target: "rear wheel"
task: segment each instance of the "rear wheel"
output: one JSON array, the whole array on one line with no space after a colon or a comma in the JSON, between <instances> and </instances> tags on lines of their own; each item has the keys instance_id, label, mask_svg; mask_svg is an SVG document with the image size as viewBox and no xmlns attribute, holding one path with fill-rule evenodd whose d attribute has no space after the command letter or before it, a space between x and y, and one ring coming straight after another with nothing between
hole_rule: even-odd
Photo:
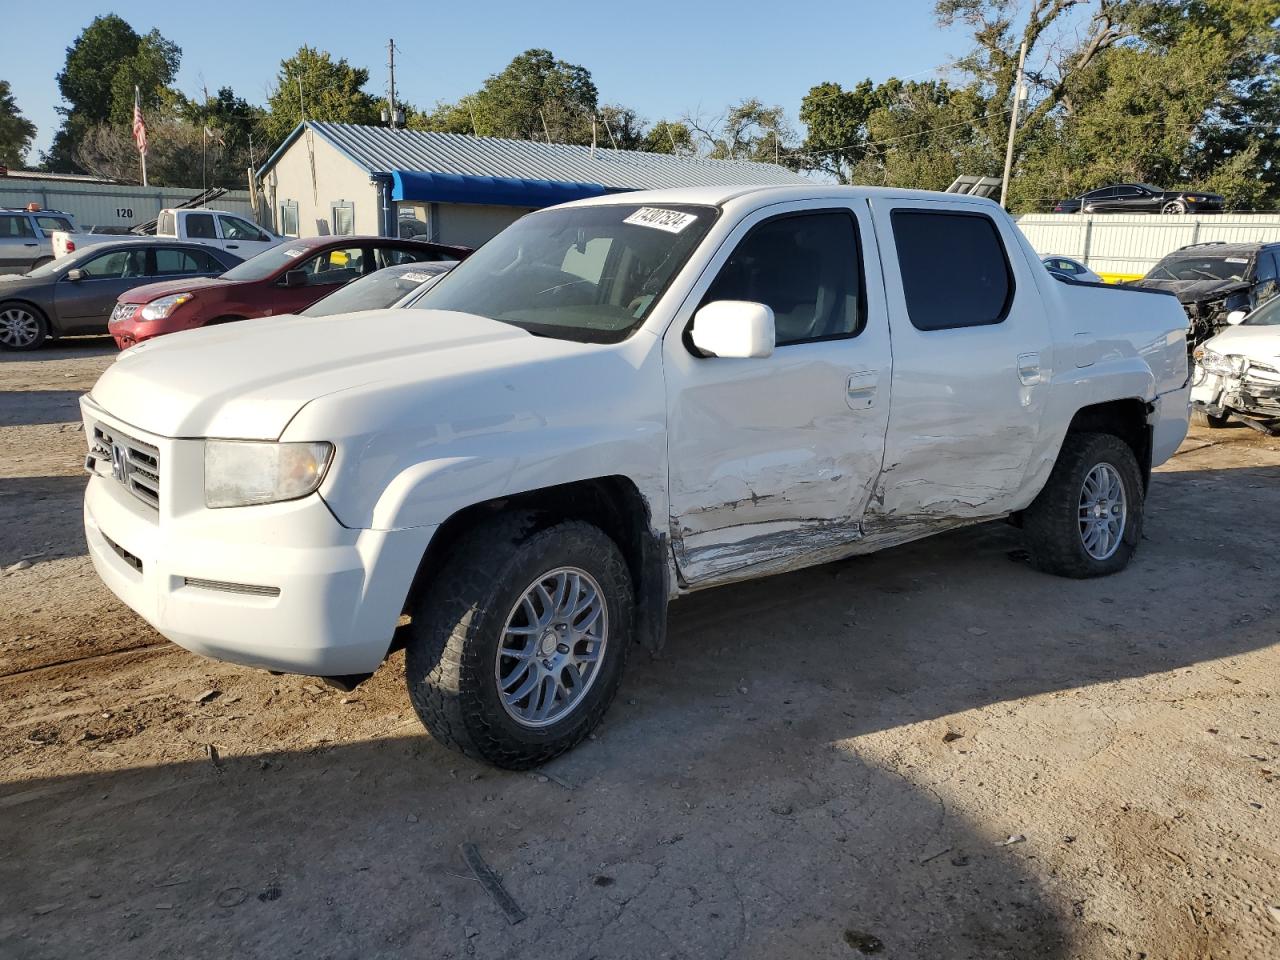
<instances>
[{"instance_id":1,"label":"rear wheel","mask_svg":"<svg viewBox=\"0 0 1280 960\"><path fill-rule=\"evenodd\" d=\"M1162 213L1170 215L1179 215L1188 213L1187 206L1185 202L1181 200L1173 200L1164 204L1162 208Z\"/></svg>"},{"instance_id":2,"label":"rear wheel","mask_svg":"<svg viewBox=\"0 0 1280 960\"><path fill-rule=\"evenodd\" d=\"M511 514L476 528L455 547L439 575L414 606L406 659L407 686L418 717L435 738L474 758L514 770L546 762L577 744L598 724L620 684L631 635L633 612L632 586L626 563L612 540L591 524L573 520L540 527L531 514Z\"/></svg>"},{"instance_id":3,"label":"rear wheel","mask_svg":"<svg viewBox=\"0 0 1280 960\"><path fill-rule=\"evenodd\" d=\"M20 303L11 302L0 304L0 348L15 351L23 351L39 349L49 337L49 328L45 317L33 307Z\"/></svg>"},{"instance_id":4,"label":"rear wheel","mask_svg":"<svg viewBox=\"0 0 1280 960\"><path fill-rule=\"evenodd\" d=\"M1141 472L1130 446L1111 434L1081 433L1067 436L1046 486L1023 515L1023 527L1026 544L1033 565L1045 572L1078 579L1112 574L1125 568L1140 541L1144 504L1144 492Z\"/></svg>"}]
</instances>

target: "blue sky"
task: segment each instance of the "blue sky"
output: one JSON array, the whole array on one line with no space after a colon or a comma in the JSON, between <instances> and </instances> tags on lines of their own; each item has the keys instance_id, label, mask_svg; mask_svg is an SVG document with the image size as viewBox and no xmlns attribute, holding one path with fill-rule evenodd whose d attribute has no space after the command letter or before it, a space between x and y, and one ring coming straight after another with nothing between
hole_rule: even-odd
<instances>
[{"instance_id":1,"label":"blue sky","mask_svg":"<svg viewBox=\"0 0 1280 960\"><path fill-rule=\"evenodd\" d=\"M58 127L56 74L63 65L66 48L95 15L115 11L142 34L154 27L184 50L177 86L189 96L228 84L249 101L262 104L283 59L305 42L371 70L370 93L385 94L386 39L396 37L398 95L419 107L465 95L526 48L541 47L591 70L604 102L626 103L651 120L693 112L714 115L731 102L749 95L783 105L793 117L808 87L825 79L850 84L868 76L876 80L929 72L967 51L963 32L941 30L933 21L931 0L815 2L803 5L746 0L736 3L659 0L622 4L571 2L383 3L351 1L220 0L215 3L61 0L47 6L8 0L0 4L0 79L9 80L21 111L39 126L33 164Z\"/></svg>"}]
</instances>

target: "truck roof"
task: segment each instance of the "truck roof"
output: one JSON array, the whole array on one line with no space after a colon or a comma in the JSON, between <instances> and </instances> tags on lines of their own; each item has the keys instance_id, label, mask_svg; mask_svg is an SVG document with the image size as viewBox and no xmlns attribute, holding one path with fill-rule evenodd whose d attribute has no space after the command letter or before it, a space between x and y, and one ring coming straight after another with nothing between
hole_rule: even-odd
<instances>
[{"instance_id":1,"label":"truck roof","mask_svg":"<svg viewBox=\"0 0 1280 960\"><path fill-rule=\"evenodd\" d=\"M928 200L943 200L966 204L980 204L1000 208L993 200L960 194L882 187L834 185L815 182L811 185L763 186L740 185L687 187L617 193L575 201L563 206L577 206L623 204L684 204L722 206L730 201L745 198L758 205L793 200L818 199L882 198Z\"/></svg>"}]
</instances>

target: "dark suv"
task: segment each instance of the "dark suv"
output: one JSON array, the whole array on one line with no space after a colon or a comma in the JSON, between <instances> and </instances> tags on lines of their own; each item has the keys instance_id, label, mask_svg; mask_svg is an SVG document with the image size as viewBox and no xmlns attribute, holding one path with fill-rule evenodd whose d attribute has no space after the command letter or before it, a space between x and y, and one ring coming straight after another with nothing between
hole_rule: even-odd
<instances>
[{"instance_id":1,"label":"dark suv","mask_svg":"<svg viewBox=\"0 0 1280 960\"><path fill-rule=\"evenodd\" d=\"M1280 281L1280 243L1227 243L1218 241L1188 245L1168 254L1140 280L1132 281L1135 286L1169 291L1177 296L1189 318L1188 343L1193 347L1225 327L1228 314L1238 310L1249 311L1276 295Z\"/></svg>"},{"instance_id":2,"label":"dark suv","mask_svg":"<svg viewBox=\"0 0 1280 960\"><path fill-rule=\"evenodd\" d=\"M1052 211L1062 213L1150 213L1177 214L1222 212L1224 199L1221 195L1199 191L1166 190L1146 184L1120 184L1094 190L1074 198L1059 200Z\"/></svg>"}]
</instances>

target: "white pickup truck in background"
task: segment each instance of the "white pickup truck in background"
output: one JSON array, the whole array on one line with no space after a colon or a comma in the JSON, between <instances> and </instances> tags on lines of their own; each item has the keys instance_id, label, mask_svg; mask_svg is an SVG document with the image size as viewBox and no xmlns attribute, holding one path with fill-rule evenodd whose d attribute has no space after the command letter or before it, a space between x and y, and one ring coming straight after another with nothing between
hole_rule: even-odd
<instances>
[{"instance_id":1,"label":"white pickup truck in background","mask_svg":"<svg viewBox=\"0 0 1280 960\"><path fill-rule=\"evenodd\" d=\"M228 211L204 208L162 209L157 220L156 237L177 239L215 246L232 252L242 259L247 259L282 242L284 238L275 235L239 215ZM53 253L58 258L90 245L106 242L116 242L123 238L119 235L53 232Z\"/></svg>"},{"instance_id":2,"label":"white pickup truck in background","mask_svg":"<svg viewBox=\"0 0 1280 960\"><path fill-rule=\"evenodd\" d=\"M603 197L532 213L506 229L431 289L416 309L318 317L281 317L162 338L124 352L82 401L89 455L84 519L92 561L106 585L168 638L197 653L274 670L317 675L347 687L365 678L403 641L409 693L422 722L438 739L494 764L517 768L544 762L588 736L615 694L631 644L661 645L668 602L688 592L870 552L969 524L1006 517L1021 528L1033 565L1052 574L1086 578L1122 570L1139 544L1150 470L1172 455L1188 430L1186 318L1172 295L1055 279L998 205L969 196L817 185L686 189Z\"/></svg>"}]
</instances>

